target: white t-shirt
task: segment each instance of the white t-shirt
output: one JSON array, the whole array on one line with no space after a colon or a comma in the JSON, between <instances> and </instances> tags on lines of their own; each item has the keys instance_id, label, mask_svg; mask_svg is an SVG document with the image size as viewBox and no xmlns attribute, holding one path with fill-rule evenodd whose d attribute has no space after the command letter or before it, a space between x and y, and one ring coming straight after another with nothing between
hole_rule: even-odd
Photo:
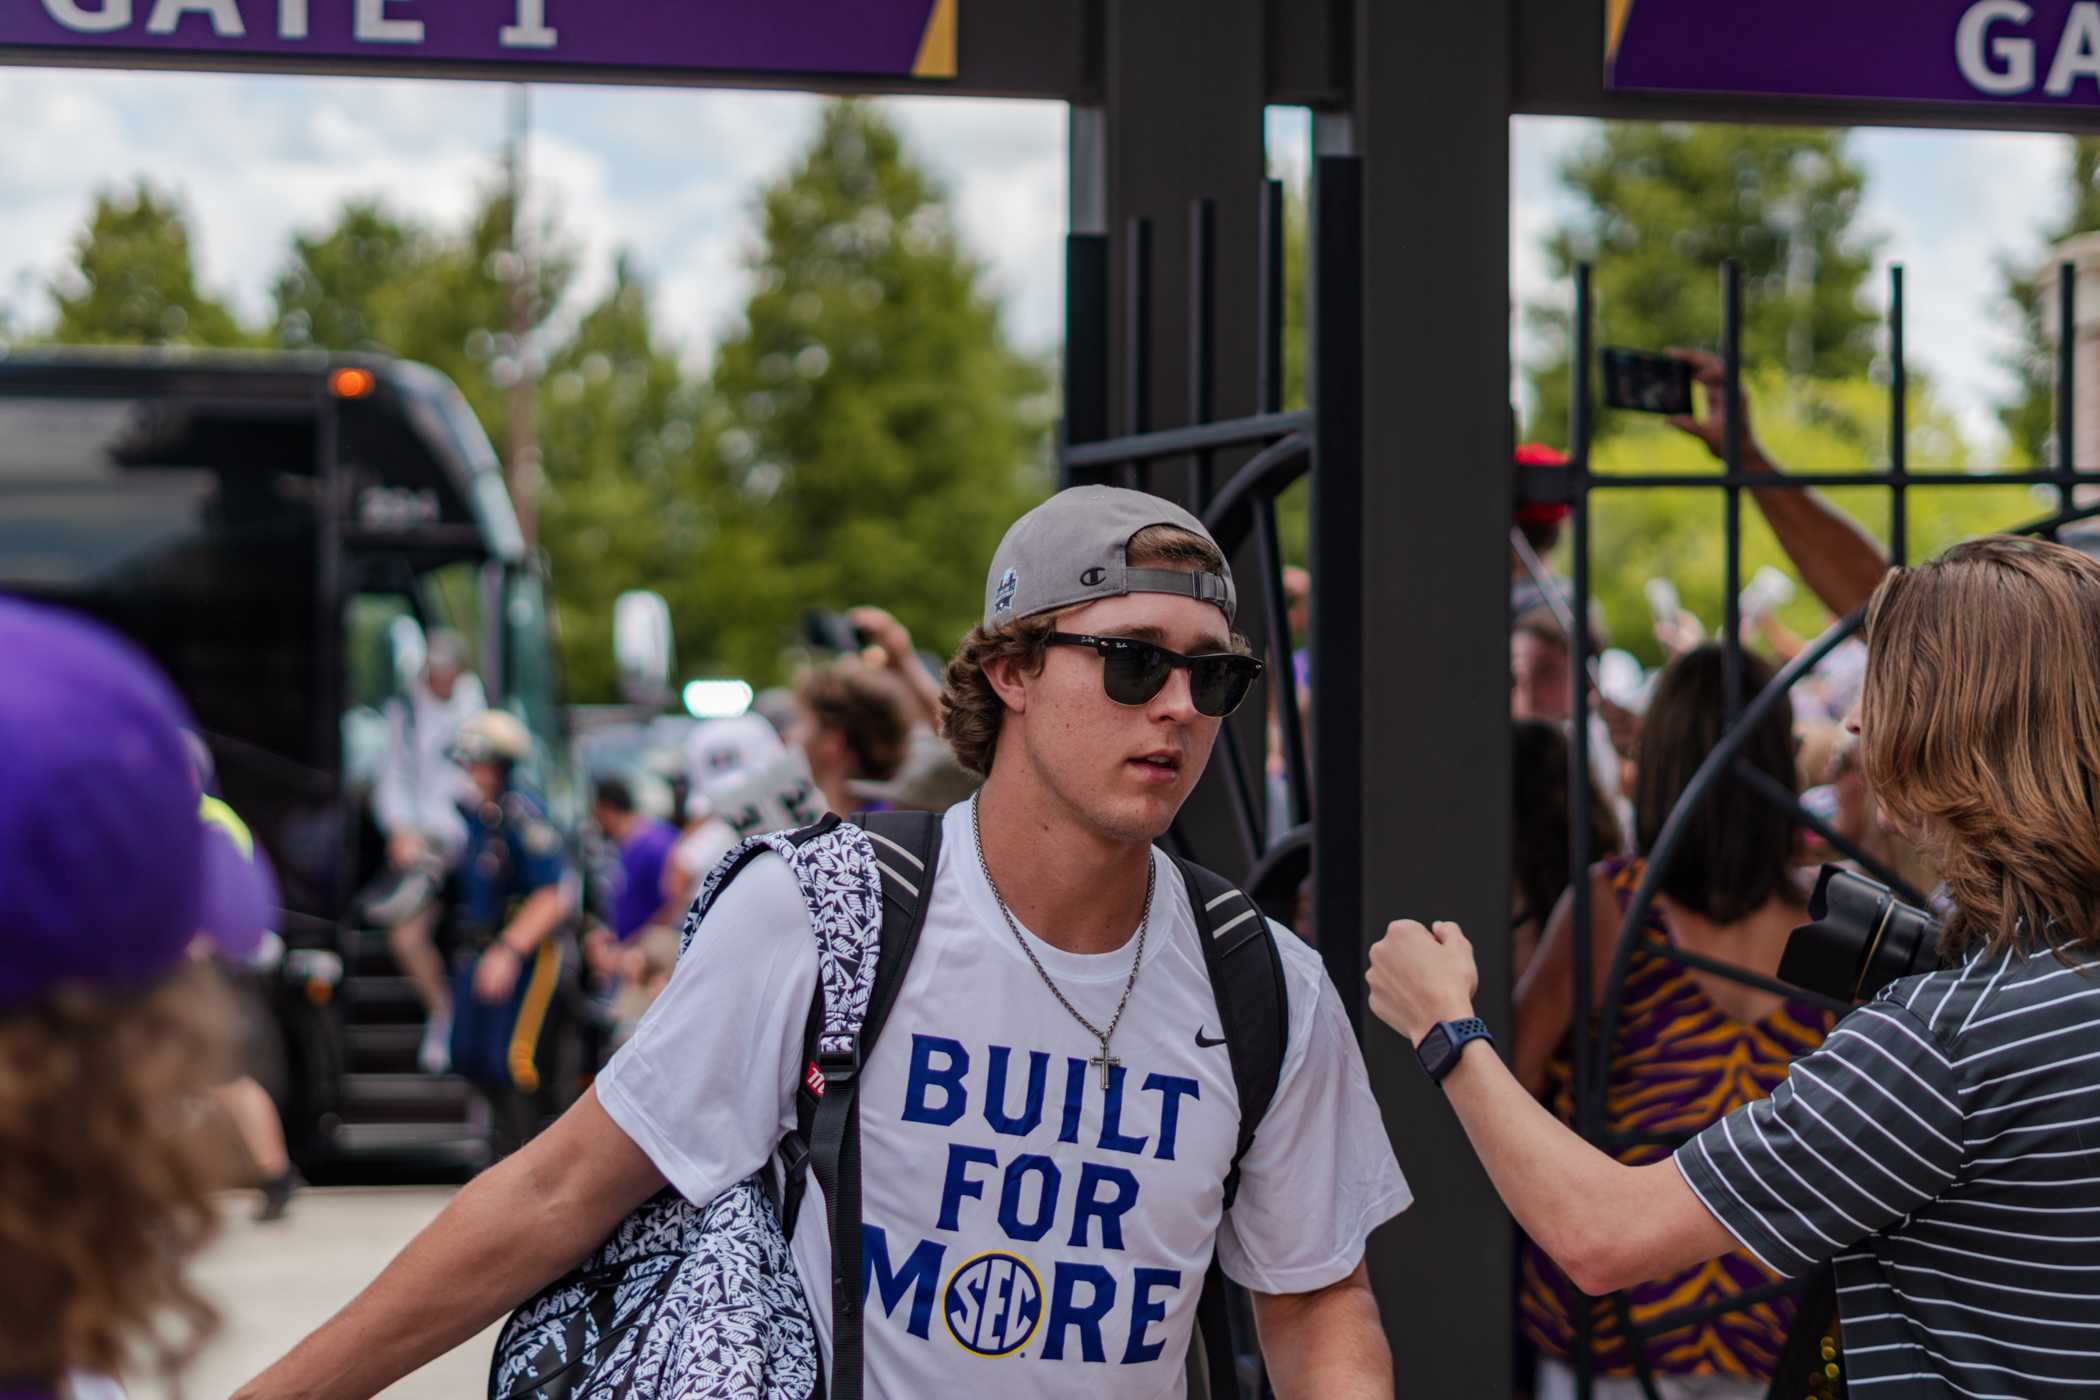
<instances>
[{"instance_id":1,"label":"white t-shirt","mask_svg":"<svg viewBox=\"0 0 2100 1400\"><path fill-rule=\"evenodd\" d=\"M1112 1085L1102 1089L1096 1041L1053 998L1007 928L977 862L967 803L949 811L928 918L896 1004L864 1069L861 1093L866 1394L900 1400L942 1395L1130 1397L1179 1397L1201 1280L1215 1246L1229 1277L1269 1294L1315 1291L1354 1271L1370 1230L1410 1204L1343 1009L1314 950L1279 930L1291 1012L1288 1048L1275 1098L1245 1161L1235 1209L1225 1218L1221 1195L1239 1124L1233 1082L1186 888L1170 861L1155 851L1155 907L1142 970L1113 1043ZM704 1202L763 1166L794 1121L793 1096L817 971L813 931L789 868L770 854L754 860L721 895L663 994L596 1083L604 1108L687 1198ZM1133 948L1082 957L1028 937L1049 975L1088 1019L1105 1025L1122 993ZM830 1250L823 1204L812 1180L792 1246L830 1366Z\"/></svg>"}]
</instances>

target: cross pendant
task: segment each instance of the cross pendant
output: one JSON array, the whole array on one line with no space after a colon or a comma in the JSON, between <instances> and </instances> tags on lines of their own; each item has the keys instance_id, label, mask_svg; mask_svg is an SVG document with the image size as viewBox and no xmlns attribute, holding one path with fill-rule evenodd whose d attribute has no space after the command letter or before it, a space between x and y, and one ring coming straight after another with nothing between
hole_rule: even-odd
<instances>
[{"instance_id":1,"label":"cross pendant","mask_svg":"<svg viewBox=\"0 0 2100 1400\"><path fill-rule=\"evenodd\" d=\"M1110 1089L1112 1067L1120 1066L1121 1060L1108 1055L1106 1043L1104 1043L1102 1055L1089 1059L1088 1064L1100 1066L1101 1083L1104 1093Z\"/></svg>"}]
</instances>

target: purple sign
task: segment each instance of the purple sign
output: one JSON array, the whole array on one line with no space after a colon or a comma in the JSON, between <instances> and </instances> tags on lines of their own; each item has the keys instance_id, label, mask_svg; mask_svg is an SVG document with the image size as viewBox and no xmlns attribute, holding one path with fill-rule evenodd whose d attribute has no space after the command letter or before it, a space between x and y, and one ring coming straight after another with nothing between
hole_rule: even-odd
<instances>
[{"instance_id":1,"label":"purple sign","mask_svg":"<svg viewBox=\"0 0 2100 1400\"><path fill-rule=\"evenodd\" d=\"M462 64L485 76L492 64L511 70L500 75L525 79L535 70L594 69L945 78L956 75L956 0L0 0L0 45L15 61L35 61L33 50L76 57L101 53L199 59L199 66L237 67L240 59L309 60L321 66L430 69Z\"/></svg>"},{"instance_id":2,"label":"purple sign","mask_svg":"<svg viewBox=\"0 0 2100 1400\"><path fill-rule=\"evenodd\" d=\"M2100 2L2075 0L1607 0L1607 86L1615 90L1785 96L1864 100L2100 107Z\"/></svg>"}]
</instances>

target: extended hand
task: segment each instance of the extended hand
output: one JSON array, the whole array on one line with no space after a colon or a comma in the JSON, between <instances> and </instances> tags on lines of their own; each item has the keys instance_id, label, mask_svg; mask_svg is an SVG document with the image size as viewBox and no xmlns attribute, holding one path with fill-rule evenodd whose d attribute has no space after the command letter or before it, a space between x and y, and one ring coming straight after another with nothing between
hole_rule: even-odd
<instances>
[{"instance_id":1,"label":"extended hand","mask_svg":"<svg viewBox=\"0 0 2100 1400\"><path fill-rule=\"evenodd\" d=\"M1725 364L1720 358L1704 351L1672 348L1668 355L1690 366L1694 379L1703 391L1703 412L1697 416L1674 416L1667 420L1670 425L1700 440L1716 458L1726 459L1728 431ZM1752 427L1748 392L1744 390L1740 395L1743 413L1742 437L1743 459L1746 466L1752 468L1765 461Z\"/></svg>"},{"instance_id":2,"label":"extended hand","mask_svg":"<svg viewBox=\"0 0 2100 1400\"><path fill-rule=\"evenodd\" d=\"M847 614L848 622L866 634L870 644L882 649L890 665L901 666L910 661L914 654L910 633L894 616L882 609L870 606L852 608Z\"/></svg>"},{"instance_id":3,"label":"extended hand","mask_svg":"<svg viewBox=\"0 0 2100 1400\"><path fill-rule=\"evenodd\" d=\"M1373 1013L1415 1045L1439 1022L1470 1018L1479 980L1472 948L1458 924L1441 920L1432 929L1413 919L1391 922L1386 934L1371 950L1368 978Z\"/></svg>"},{"instance_id":4,"label":"extended hand","mask_svg":"<svg viewBox=\"0 0 2100 1400\"><path fill-rule=\"evenodd\" d=\"M476 965L473 978L473 989L477 1000L490 1004L500 1004L508 1000L513 991L520 969L520 956L506 944L498 940L482 954Z\"/></svg>"}]
</instances>

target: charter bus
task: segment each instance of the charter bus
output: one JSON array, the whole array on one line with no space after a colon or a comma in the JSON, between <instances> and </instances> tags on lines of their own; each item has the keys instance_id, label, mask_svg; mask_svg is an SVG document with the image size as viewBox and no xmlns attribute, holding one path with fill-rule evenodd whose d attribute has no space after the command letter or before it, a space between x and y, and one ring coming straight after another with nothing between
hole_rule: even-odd
<instances>
[{"instance_id":1,"label":"charter bus","mask_svg":"<svg viewBox=\"0 0 2100 1400\"><path fill-rule=\"evenodd\" d=\"M565 779L548 608L541 569L526 549L495 452L457 388L434 369L378 356L43 349L0 354L0 590L78 610L112 624L157 660L186 699L214 758L218 786L265 847L282 889L282 965L251 980L273 1015L257 1015L260 1076L279 1103L295 1155L310 1175L355 1178L361 1170L474 1169L487 1153L486 1108L462 1082L414 1073L420 1009L375 932L357 927L356 896L383 858L367 797L384 745L383 707L420 663L420 637L439 625L465 635L490 701L518 712L539 740L538 785L572 834L577 800Z\"/></svg>"}]
</instances>

